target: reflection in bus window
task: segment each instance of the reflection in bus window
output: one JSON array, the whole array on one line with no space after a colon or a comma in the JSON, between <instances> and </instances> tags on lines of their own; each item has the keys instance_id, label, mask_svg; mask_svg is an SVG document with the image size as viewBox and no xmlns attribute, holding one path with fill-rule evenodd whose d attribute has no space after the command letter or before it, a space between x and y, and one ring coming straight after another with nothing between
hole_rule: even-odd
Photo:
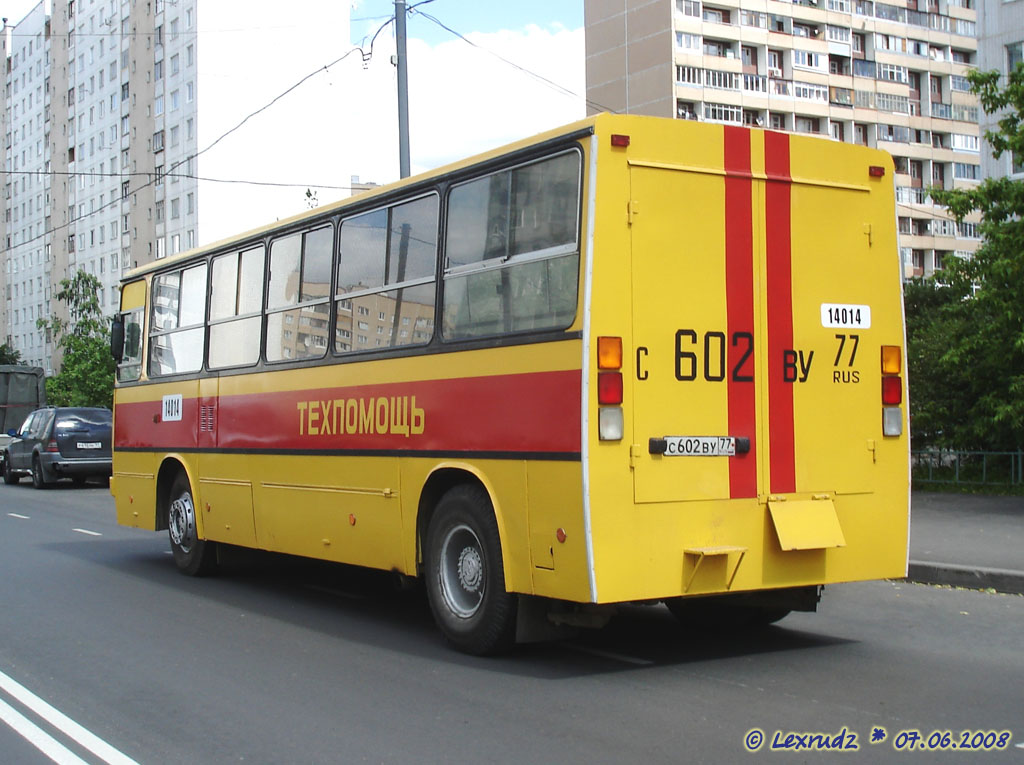
<instances>
[{"instance_id":1,"label":"reflection in bus window","mask_svg":"<svg viewBox=\"0 0 1024 765\"><path fill-rule=\"evenodd\" d=\"M342 223L338 273L338 288L335 306L336 318L335 351L341 353L427 343L433 337L438 211L438 197L430 196L350 218Z\"/></svg>"},{"instance_id":2,"label":"reflection in bus window","mask_svg":"<svg viewBox=\"0 0 1024 765\"><path fill-rule=\"evenodd\" d=\"M203 262L195 266L185 269L155 276L153 281L152 307L149 352L149 374L155 376L196 371L201 368L204 348L204 324L206 301L206 284L207 264Z\"/></svg>"},{"instance_id":3,"label":"reflection in bus window","mask_svg":"<svg viewBox=\"0 0 1024 765\"><path fill-rule=\"evenodd\" d=\"M446 245L447 264L443 309L445 336L450 339L568 327L575 318L579 254L578 231L580 190L580 154L571 152L543 161L505 171L458 186L450 193Z\"/></svg>"},{"instance_id":4,"label":"reflection in bus window","mask_svg":"<svg viewBox=\"0 0 1024 765\"><path fill-rule=\"evenodd\" d=\"M270 271L266 325L266 357L268 361L286 361L300 359L320 358L326 353L329 321L329 300L333 228L329 225L306 232L298 233L275 240L272 244L270 254Z\"/></svg>"},{"instance_id":5,"label":"reflection in bus window","mask_svg":"<svg viewBox=\"0 0 1024 765\"><path fill-rule=\"evenodd\" d=\"M208 365L211 369L253 364L259 360L264 256L264 247L258 246L245 251L230 253L213 259L211 277L210 322Z\"/></svg>"}]
</instances>

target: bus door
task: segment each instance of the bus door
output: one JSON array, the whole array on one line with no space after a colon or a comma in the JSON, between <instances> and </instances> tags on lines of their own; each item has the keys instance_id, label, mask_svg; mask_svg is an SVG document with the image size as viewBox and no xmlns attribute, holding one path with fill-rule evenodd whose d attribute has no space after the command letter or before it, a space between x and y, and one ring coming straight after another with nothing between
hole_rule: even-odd
<instances>
[{"instance_id":1,"label":"bus door","mask_svg":"<svg viewBox=\"0 0 1024 765\"><path fill-rule=\"evenodd\" d=\"M198 420L196 424L198 446L200 451L199 491L204 534L208 539L243 546L256 547L251 475L252 467L248 460L235 455L218 451L218 432L220 421L220 376L200 378L199 385Z\"/></svg>"},{"instance_id":2,"label":"bus door","mask_svg":"<svg viewBox=\"0 0 1024 765\"><path fill-rule=\"evenodd\" d=\"M746 238L739 243L723 235L728 225L738 229L727 208L727 192L720 172L694 172L689 168L632 164L630 177L633 214L631 218L633 297L633 400L634 500L639 503L757 497L757 433L755 413L759 359L749 250L751 237L750 202L745 207ZM727 259L727 251L745 243L748 253L744 279L731 278L739 267Z\"/></svg>"},{"instance_id":3,"label":"bus door","mask_svg":"<svg viewBox=\"0 0 1024 765\"><path fill-rule=\"evenodd\" d=\"M830 142L726 127L724 172L632 162L633 385L634 496L637 502L818 495L830 503L836 495L871 492L881 432L881 346L903 342L890 180L871 175L869 153L832 153Z\"/></svg>"}]
</instances>

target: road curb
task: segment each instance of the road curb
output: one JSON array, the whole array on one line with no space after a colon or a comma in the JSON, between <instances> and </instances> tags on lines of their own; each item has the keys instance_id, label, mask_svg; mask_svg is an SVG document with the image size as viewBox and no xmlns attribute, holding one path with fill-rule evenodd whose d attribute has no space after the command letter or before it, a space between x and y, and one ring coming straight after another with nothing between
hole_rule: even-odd
<instances>
[{"instance_id":1,"label":"road curb","mask_svg":"<svg viewBox=\"0 0 1024 765\"><path fill-rule=\"evenodd\" d=\"M1015 594L1024 594L1024 572L1020 571L943 563L915 561L909 561L907 580L920 583L945 585L978 589L993 589L999 592Z\"/></svg>"}]
</instances>

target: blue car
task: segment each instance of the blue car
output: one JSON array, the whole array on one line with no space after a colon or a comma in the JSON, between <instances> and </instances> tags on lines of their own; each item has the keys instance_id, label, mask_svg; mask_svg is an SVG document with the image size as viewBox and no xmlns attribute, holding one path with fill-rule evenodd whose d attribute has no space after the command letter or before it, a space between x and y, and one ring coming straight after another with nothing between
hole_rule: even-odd
<instances>
[{"instance_id":1,"label":"blue car","mask_svg":"<svg viewBox=\"0 0 1024 765\"><path fill-rule=\"evenodd\" d=\"M109 409L88 407L50 407L32 411L19 430L7 432L13 438L3 453L3 476L5 484L16 484L24 476L30 476L35 488L41 489L63 478L70 478L77 484L83 484L89 477L109 478L112 471L112 414Z\"/></svg>"}]
</instances>

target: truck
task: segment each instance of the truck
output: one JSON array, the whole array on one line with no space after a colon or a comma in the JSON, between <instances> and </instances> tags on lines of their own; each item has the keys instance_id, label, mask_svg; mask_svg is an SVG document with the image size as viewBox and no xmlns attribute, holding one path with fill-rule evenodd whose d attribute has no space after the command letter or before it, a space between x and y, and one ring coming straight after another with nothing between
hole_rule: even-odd
<instances>
[{"instance_id":1,"label":"truck","mask_svg":"<svg viewBox=\"0 0 1024 765\"><path fill-rule=\"evenodd\" d=\"M46 405L45 373L42 367L19 365L0 365L0 468L2 468L3 455L11 439L9 431L18 429L31 412Z\"/></svg>"}]
</instances>

